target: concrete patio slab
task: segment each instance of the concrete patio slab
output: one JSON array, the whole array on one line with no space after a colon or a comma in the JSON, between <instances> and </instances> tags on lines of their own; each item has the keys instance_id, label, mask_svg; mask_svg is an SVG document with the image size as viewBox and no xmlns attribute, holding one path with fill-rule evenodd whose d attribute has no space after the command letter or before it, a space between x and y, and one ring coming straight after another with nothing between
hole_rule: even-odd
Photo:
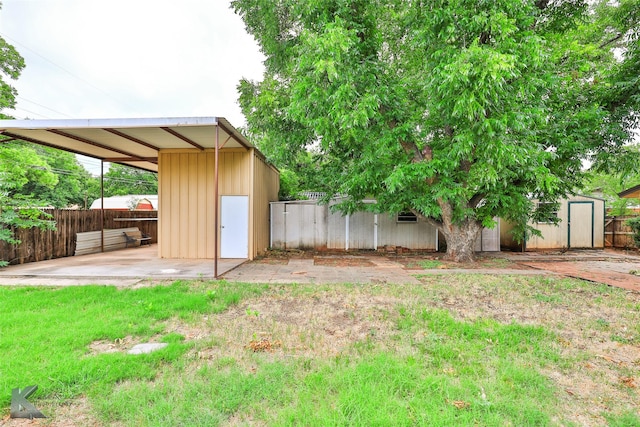
<instances>
[{"instance_id":1,"label":"concrete patio slab","mask_svg":"<svg viewBox=\"0 0 640 427\"><path fill-rule=\"evenodd\" d=\"M45 285L64 286L88 284L131 286L141 281L150 280L214 279L214 261L209 259L162 259L157 257L157 245L144 246L96 254L61 258L19 265L8 266L0 270L0 285ZM219 275L236 267L247 260L241 259L219 259L218 270Z\"/></svg>"}]
</instances>

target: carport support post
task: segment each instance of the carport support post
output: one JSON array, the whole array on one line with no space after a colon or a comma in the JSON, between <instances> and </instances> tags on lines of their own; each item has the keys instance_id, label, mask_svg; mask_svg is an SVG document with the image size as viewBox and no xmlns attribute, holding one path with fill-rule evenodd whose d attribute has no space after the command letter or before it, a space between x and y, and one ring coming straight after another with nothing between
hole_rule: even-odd
<instances>
[{"instance_id":1,"label":"carport support post","mask_svg":"<svg viewBox=\"0 0 640 427\"><path fill-rule=\"evenodd\" d=\"M101 183L100 187L101 195L101 213L100 217L101 231L101 252L104 252L104 160L101 159Z\"/></svg>"},{"instance_id":2,"label":"carport support post","mask_svg":"<svg viewBox=\"0 0 640 427\"><path fill-rule=\"evenodd\" d=\"M350 231L349 227L350 223L350 214L347 213L346 215L345 228L345 251L348 251L349 249L349 245Z\"/></svg>"},{"instance_id":3,"label":"carport support post","mask_svg":"<svg viewBox=\"0 0 640 427\"><path fill-rule=\"evenodd\" d=\"M214 175L214 211L215 209L214 218L214 279L217 279L218 275L218 257L219 213L218 208L219 210L219 191L218 187L219 171L219 126L216 124L215 133L215 161L214 166L215 170Z\"/></svg>"},{"instance_id":4,"label":"carport support post","mask_svg":"<svg viewBox=\"0 0 640 427\"><path fill-rule=\"evenodd\" d=\"M377 250L378 244L378 214L374 214L374 241L373 246L374 250Z\"/></svg>"}]
</instances>

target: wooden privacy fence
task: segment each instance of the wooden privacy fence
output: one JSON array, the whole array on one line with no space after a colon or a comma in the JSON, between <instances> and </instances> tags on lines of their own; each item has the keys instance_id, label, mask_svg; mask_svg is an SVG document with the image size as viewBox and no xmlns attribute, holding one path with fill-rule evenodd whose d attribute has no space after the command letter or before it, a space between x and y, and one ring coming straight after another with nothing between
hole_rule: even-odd
<instances>
[{"instance_id":1,"label":"wooden privacy fence","mask_svg":"<svg viewBox=\"0 0 640 427\"><path fill-rule=\"evenodd\" d=\"M15 235L22 242L18 245L10 245L5 242L0 241L0 260L6 261L12 264L19 264L69 256L73 256L75 249L76 233L101 230L101 210L69 210L45 209L44 212L52 215L56 225L56 230L23 229L16 231ZM139 227L140 231L151 236L151 243L157 243L157 211L126 211L104 210L104 229Z\"/></svg>"},{"instance_id":2,"label":"wooden privacy fence","mask_svg":"<svg viewBox=\"0 0 640 427\"><path fill-rule=\"evenodd\" d=\"M608 247L631 249L636 248L633 239L633 232L630 227L626 225L626 221L636 216L621 216L617 217L605 217L605 246Z\"/></svg>"}]
</instances>

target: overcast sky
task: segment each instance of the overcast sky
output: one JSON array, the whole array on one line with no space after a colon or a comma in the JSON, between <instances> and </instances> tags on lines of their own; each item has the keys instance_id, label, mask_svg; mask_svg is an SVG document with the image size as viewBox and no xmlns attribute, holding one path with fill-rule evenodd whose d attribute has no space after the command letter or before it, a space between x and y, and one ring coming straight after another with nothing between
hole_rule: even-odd
<instances>
[{"instance_id":1,"label":"overcast sky","mask_svg":"<svg viewBox=\"0 0 640 427\"><path fill-rule=\"evenodd\" d=\"M241 78L260 80L263 70L263 58L253 38L245 32L243 21L230 9L230 1L217 0L3 0L0 15L0 33L25 59L26 67L14 85L18 91L16 111L4 111L19 119L114 118L217 116L226 118L236 127L244 126L244 118L238 105L236 86Z\"/></svg>"}]
</instances>

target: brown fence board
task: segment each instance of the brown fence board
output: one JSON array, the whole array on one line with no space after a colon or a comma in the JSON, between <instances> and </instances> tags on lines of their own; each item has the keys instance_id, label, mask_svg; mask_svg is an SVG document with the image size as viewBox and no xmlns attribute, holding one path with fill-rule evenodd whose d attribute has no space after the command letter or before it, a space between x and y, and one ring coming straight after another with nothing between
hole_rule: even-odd
<instances>
[{"instance_id":1,"label":"brown fence board","mask_svg":"<svg viewBox=\"0 0 640 427\"><path fill-rule=\"evenodd\" d=\"M626 225L626 221L635 217L633 216L620 216L618 217L606 217L605 222L605 246L610 247L628 249L635 249L636 247L633 240L633 232L630 227Z\"/></svg>"},{"instance_id":2,"label":"brown fence board","mask_svg":"<svg viewBox=\"0 0 640 427\"><path fill-rule=\"evenodd\" d=\"M44 212L51 214L56 224L56 230L22 229L15 232L17 238L22 242L18 245L11 245L0 241L0 259L13 264L19 264L69 256L73 255L75 251L76 234L84 232L97 231L101 230L101 210L69 210L45 209ZM157 220L132 220L143 218L157 218L157 211L126 211L104 210L104 228L109 229L138 227L140 231L151 236L151 243L157 243Z\"/></svg>"}]
</instances>

